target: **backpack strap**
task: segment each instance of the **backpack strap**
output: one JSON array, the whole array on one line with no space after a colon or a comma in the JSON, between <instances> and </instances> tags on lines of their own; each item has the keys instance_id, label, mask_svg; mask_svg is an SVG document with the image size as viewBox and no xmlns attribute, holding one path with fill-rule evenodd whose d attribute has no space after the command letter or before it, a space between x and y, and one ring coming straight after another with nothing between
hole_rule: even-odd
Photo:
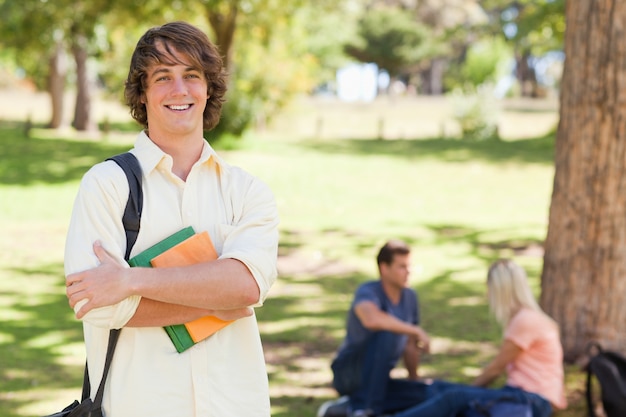
<instances>
[{"instance_id":1,"label":"backpack strap","mask_svg":"<svg viewBox=\"0 0 626 417\"><path fill-rule=\"evenodd\" d=\"M591 361L593 357L603 352L601 345L597 342L593 341L587 344L587 352L589 356L589 361L586 366L587 370L586 385L585 395L587 404L588 413L588 417L597 417L593 406L592 393L592 378ZM596 353L592 353L594 349L596 349Z\"/></svg>"},{"instance_id":2,"label":"backpack strap","mask_svg":"<svg viewBox=\"0 0 626 417\"><path fill-rule=\"evenodd\" d=\"M129 186L129 196L122 220L126 234L127 243L125 257L127 261L130 257L130 253L138 236L143 205L142 180L142 173L141 168L137 159L132 153L128 152L119 154L107 159L116 162L123 170L127 178Z\"/></svg>"},{"instance_id":3,"label":"backpack strap","mask_svg":"<svg viewBox=\"0 0 626 417\"><path fill-rule=\"evenodd\" d=\"M130 254L138 236L143 205L142 180L142 173L140 165L136 157L131 152L126 152L107 159L116 162L123 170L127 178L129 186L129 195L122 220L126 236L126 247L124 260L128 261L130 258ZM94 406L99 408L102 402L105 384L121 329L111 329L110 332L104 368L103 375L94 399ZM90 397L90 385L88 369L86 364L84 374L82 394L82 401Z\"/></svg>"},{"instance_id":4,"label":"backpack strap","mask_svg":"<svg viewBox=\"0 0 626 417\"><path fill-rule=\"evenodd\" d=\"M588 365L587 367L586 388L586 389L585 393L587 405L588 413L588 417L596 417L592 402L592 395L591 391L592 387L591 378L592 380L592 374L591 369Z\"/></svg>"}]
</instances>

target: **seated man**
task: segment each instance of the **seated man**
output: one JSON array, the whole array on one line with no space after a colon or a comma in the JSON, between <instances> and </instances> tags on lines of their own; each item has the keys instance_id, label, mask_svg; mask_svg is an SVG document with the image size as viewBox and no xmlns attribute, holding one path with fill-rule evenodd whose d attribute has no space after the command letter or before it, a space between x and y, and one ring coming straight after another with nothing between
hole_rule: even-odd
<instances>
[{"instance_id":1,"label":"seated man","mask_svg":"<svg viewBox=\"0 0 626 417\"><path fill-rule=\"evenodd\" d=\"M419 325L419 306L416 292L407 287L410 270L410 248L402 241L389 241L381 248L377 260L381 279L364 283L357 289L348 315L346 336L331 366L334 375L333 385L340 395L349 397L350 416L376 416L405 409L421 402L428 398L430 386L419 381L417 371L421 350L429 352L429 336ZM408 379L392 379L390 373L402 355L408 373Z\"/></svg>"}]
</instances>

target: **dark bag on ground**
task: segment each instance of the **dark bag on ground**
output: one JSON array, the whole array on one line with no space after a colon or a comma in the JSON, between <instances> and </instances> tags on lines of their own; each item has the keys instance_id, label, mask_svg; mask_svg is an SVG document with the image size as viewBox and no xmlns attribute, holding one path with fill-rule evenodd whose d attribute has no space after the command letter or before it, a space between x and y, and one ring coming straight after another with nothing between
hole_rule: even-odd
<instances>
[{"instance_id":1,"label":"dark bag on ground","mask_svg":"<svg viewBox=\"0 0 626 417\"><path fill-rule=\"evenodd\" d=\"M511 401L505 398L497 400L489 401L473 401L468 409L463 412L460 416L463 417L533 417L532 408L530 404Z\"/></svg>"},{"instance_id":2,"label":"dark bag on ground","mask_svg":"<svg viewBox=\"0 0 626 417\"><path fill-rule=\"evenodd\" d=\"M599 344L594 342L589 345L588 352L595 348L598 352L591 357L587 367L587 372L586 395L588 411L590 417L596 417L592 396L592 379L598 380L600 386L602 406L607 417L622 417L626 416L626 357L616 352L604 350Z\"/></svg>"}]
</instances>

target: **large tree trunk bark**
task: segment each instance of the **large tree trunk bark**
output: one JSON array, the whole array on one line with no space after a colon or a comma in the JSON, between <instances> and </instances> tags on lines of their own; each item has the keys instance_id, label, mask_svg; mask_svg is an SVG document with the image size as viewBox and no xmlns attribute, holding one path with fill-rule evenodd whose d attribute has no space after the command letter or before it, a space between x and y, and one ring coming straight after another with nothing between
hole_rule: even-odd
<instances>
[{"instance_id":1,"label":"large tree trunk bark","mask_svg":"<svg viewBox=\"0 0 626 417\"><path fill-rule=\"evenodd\" d=\"M626 45L625 41L626 3L622 0L579 0L566 2L565 64L561 90L560 121L556 140L555 175L542 277L542 308L560 323L566 361L573 361L584 354L587 343L592 340L598 340L607 348L626 352L626 303L624 299L626 292Z\"/></svg>"},{"instance_id":2,"label":"large tree trunk bark","mask_svg":"<svg viewBox=\"0 0 626 417\"><path fill-rule=\"evenodd\" d=\"M87 40L85 36L81 34L74 34L72 46L72 50L76 64L76 75L77 93L75 107L74 118L72 124L75 129L82 131L96 130L96 126L91 117L91 85L88 72L87 63L88 56L87 45Z\"/></svg>"},{"instance_id":3,"label":"large tree trunk bark","mask_svg":"<svg viewBox=\"0 0 626 417\"><path fill-rule=\"evenodd\" d=\"M63 118L64 96L67 67L66 56L61 42L58 42L49 61L48 91L51 99L51 119L48 125L49 128L57 128L62 127L64 122Z\"/></svg>"}]
</instances>

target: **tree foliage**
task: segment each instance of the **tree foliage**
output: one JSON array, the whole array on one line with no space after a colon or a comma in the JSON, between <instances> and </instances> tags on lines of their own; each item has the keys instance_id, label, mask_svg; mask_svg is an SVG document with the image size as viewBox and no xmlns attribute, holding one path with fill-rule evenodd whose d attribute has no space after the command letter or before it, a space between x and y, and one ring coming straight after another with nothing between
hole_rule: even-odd
<instances>
[{"instance_id":1,"label":"tree foliage","mask_svg":"<svg viewBox=\"0 0 626 417\"><path fill-rule=\"evenodd\" d=\"M517 60L517 76L522 88L522 94L533 96L537 94L537 80L531 61L532 57L537 57L554 50L562 50L565 28L565 0L485 0L483 5L492 17L492 30L500 35L512 45Z\"/></svg>"},{"instance_id":2,"label":"tree foliage","mask_svg":"<svg viewBox=\"0 0 626 417\"><path fill-rule=\"evenodd\" d=\"M433 48L433 44L429 42L430 32L427 27L415 21L413 15L410 11L398 8L386 7L379 7L367 12L358 22L357 36L353 42L347 44L345 49L348 54L361 62L377 64L379 68L386 70L392 77L396 77L409 67L418 64L423 60L432 56L437 52Z\"/></svg>"},{"instance_id":3,"label":"tree foliage","mask_svg":"<svg viewBox=\"0 0 626 417\"><path fill-rule=\"evenodd\" d=\"M338 5L331 1L297 0L256 0L246 1L200 0L214 35L217 44L225 58L231 78L231 83L221 122L215 133L219 135L224 132L239 135L255 122L263 124L269 119L296 93L310 91L317 81L316 74L320 72L322 59L312 51L324 53L330 49L314 49L312 44L319 48L322 43L312 35L319 26L311 24L311 17L330 10L338 10Z\"/></svg>"},{"instance_id":4,"label":"tree foliage","mask_svg":"<svg viewBox=\"0 0 626 417\"><path fill-rule=\"evenodd\" d=\"M425 92L442 93L444 73L463 74L465 79L489 78L492 55L487 55L490 65L473 60L470 46L489 33L499 33L524 60L527 56L560 47L563 30L563 0L487 0L481 2L492 17L492 25L485 25L484 14L476 1L448 0L437 1L391 0L214 0L176 1L148 0L144 1L98 0L0 0L3 24L0 28L0 44L5 52L14 51L16 61L41 88L46 88L54 95L64 88L65 73L59 71L65 54L74 56L76 76L67 77L77 88L76 120L81 110L87 118L90 80L86 78L95 67L100 81L120 98L130 54L138 37L149 27L173 20L187 20L206 30L221 50L230 74L231 84L223 127L234 132L243 130L256 120L267 120L295 94L310 91L321 82L333 80L336 69L351 59L375 63L395 76L403 76L424 87ZM51 75L56 76L57 89L51 88ZM232 116L232 124L225 119Z\"/></svg>"}]
</instances>

